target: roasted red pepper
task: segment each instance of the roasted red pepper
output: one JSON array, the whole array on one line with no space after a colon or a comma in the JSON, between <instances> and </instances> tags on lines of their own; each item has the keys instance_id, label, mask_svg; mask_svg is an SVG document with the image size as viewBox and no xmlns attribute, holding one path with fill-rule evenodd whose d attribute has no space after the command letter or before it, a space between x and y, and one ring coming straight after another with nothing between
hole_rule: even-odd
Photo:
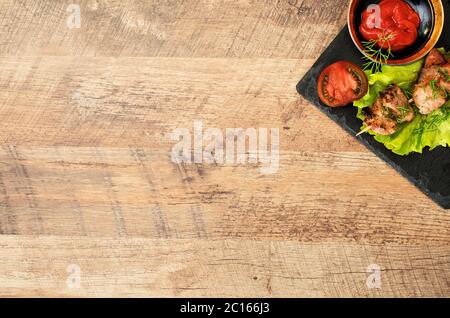
<instances>
[{"instance_id":1,"label":"roasted red pepper","mask_svg":"<svg viewBox=\"0 0 450 318\"><path fill-rule=\"evenodd\" d=\"M363 37L367 40L372 40L376 41L378 46L384 49L389 49L394 52L399 51L406 48L414 43L418 36L418 28L420 24L420 17L411 7L408 3L402 0L382 0L378 5L378 7L370 6L363 12L362 18L362 22L360 26L360 31Z\"/></svg>"}]
</instances>

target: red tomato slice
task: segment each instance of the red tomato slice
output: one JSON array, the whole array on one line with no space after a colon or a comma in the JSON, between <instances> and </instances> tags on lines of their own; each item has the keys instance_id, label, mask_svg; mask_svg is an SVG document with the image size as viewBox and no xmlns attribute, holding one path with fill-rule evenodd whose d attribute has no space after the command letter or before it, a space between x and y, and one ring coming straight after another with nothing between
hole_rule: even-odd
<instances>
[{"instance_id":1,"label":"red tomato slice","mask_svg":"<svg viewBox=\"0 0 450 318\"><path fill-rule=\"evenodd\" d=\"M368 81L367 77L361 68L350 62L344 61L339 61L325 68L320 75L318 81L318 94L322 102L328 106L333 107L340 107L345 106L356 100L361 98L368 92Z\"/></svg>"}]
</instances>

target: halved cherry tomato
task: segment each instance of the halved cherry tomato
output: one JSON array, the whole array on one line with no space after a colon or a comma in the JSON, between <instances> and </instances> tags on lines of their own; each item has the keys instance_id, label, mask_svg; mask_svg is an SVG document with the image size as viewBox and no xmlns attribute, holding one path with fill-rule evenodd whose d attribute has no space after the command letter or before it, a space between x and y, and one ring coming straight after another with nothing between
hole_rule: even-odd
<instances>
[{"instance_id":1,"label":"halved cherry tomato","mask_svg":"<svg viewBox=\"0 0 450 318\"><path fill-rule=\"evenodd\" d=\"M345 106L356 100L362 98L368 92L368 80L366 75L362 69L351 62L343 61L339 61L325 68L320 75L318 81L318 94L322 102L328 106L333 107L340 107Z\"/></svg>"}]
</instances>

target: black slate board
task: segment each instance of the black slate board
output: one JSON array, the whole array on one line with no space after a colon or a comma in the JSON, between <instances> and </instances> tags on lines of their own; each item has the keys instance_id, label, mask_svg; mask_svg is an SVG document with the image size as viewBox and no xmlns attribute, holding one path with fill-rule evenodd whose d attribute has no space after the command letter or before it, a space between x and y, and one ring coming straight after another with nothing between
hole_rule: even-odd
<instances>
[{"instance_id":1,"label":"black slate board","mask_svg":"<svg viewBox=\"0 0 450 318\"><path fill-rule=\"evenodd\" d=\"M379 143L370 134L364 134L356 138L382 159L392 166L398 172L409 180L441 206L446 209L450 209L450 148L439 147L432 151L424 150L423 154L414 153L407 156L396 155ZM297 92L308 100L342 127L354 137L359 131L363 123L356 117L357 107L332 108L322 105L316 91L318 75L328 65L340 60L351 61L358 65L362 65L361 54L351 40L347 27L345 27L320 57L311 69L297 85ZM450 49L450 5L450 0L444 0L446 21L443 34L437 46Z\"/></svg>"}]
</instances>

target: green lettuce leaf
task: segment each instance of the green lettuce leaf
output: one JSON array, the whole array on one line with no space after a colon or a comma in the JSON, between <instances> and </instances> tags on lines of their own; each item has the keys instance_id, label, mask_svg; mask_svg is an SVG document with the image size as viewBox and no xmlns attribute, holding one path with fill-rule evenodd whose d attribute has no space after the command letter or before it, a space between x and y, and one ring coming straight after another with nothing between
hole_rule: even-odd
<instances>
[{"instance_id":1,"label":"green lettuce leaf","mask_svg":"<svg viewBox=\"0 0 450 318\"><path fill-rule=\"evenodd\" d=\"M450 58L450 51L448 52L443 48L438 48L439 51L444 55L447 60Z\"/></svg>"},{"instance_id":2,"label":"green lettuce leaf","mask_svg":"<svg viewBox=\"0 0 450 318\"><path fill-rule=\"evenodd\" d=\"M410 91L416 82L424 61L420 59L420 61L407 65L401 66L395 66L383 65L380 72L372 74L370 72L366 72L369 82L369 89L367 94L361 99L354 102L354 106L361 108L367 107L373 105L373 104L381 92L388 86L392 84L396 84L404 90L406 91Z\"/></svg>"},{"instance_id":3,"label":"green lettuce leaf","mask_svg":"<svg viewBox=\"0 0 450 318\"><path fill-rule=\"evenodd\" d=\"M422 115L417 113L414 120L411 122L400 125L396 133L388 136L377 134L371 131L369 133L374 136L375 140L383 144L393 152L399 155L407 155L413 152L422 153L424 148L428 147L432 150L439 146L445 147L450 146L450 102L446 102L448 103L441 108L428 115ZM364 118L359 108L358 118L362 119Z\"/></svg>"},{"instance_id":4,"label":"green lettuce leaf","mask_svg":"<svg viewBox=\"0 0 450 318\"><path fill-rule=\"evenodd\" d=\"M393 152L399 155L407 155L413 152L422 153L424 148L428 147L432 150L439 146L445 147L450 146L450 100L441 108L428 115L422 115L416 111L415 119L412 122L399 125L397 132L389 136L380 135L370 131L368 132L379 142L383 144ZM367 94L361 99L355 102L354 106L358 107L358 117L363 121L364 118L361 112L362 108L371 106L382 91L390 84L398 84L408 95L417 81L418 76L423 64L423 60L415 63L403 66L383 66L380 73L368 74L370 88Z\"/></svg>"}]
</instances>

